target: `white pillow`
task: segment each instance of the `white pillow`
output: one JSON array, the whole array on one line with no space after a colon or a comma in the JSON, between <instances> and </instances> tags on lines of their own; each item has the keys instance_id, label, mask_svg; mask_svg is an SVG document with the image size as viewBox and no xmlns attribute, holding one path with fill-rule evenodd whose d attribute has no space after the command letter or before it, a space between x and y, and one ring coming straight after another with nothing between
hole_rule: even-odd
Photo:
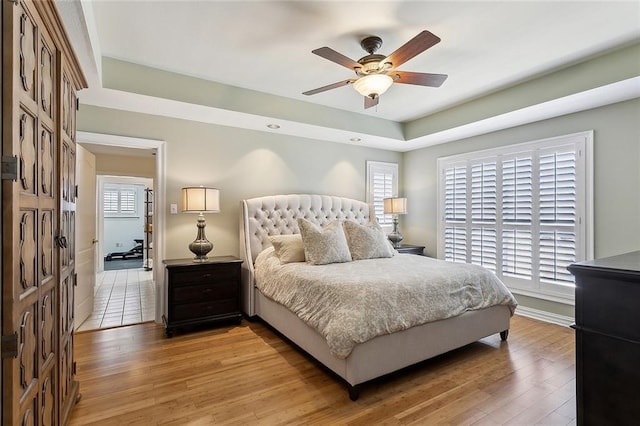
<instances>
[{"instance_id":1,"label":"white pillow","mask_svg":"<svg viewBox=\"0 0 640 426\"><path fill-rule=\"evenodd\" d=\"M357 260L379 258L388 258L394 256L394 251L382 229L375 220L366 224L361 224L351 221L344 221L343 226L346 234L348 246L353 260Z\"/></svg>"},{"instance_id":2,"label":"white pillow","mask_svg":"<svg viewBox=\"0 0 640 426\"><path fill-rule=\"evenodd\" d=\"M305 258L304 247L301 235L299 234L290 234L286 235L282 235L270 236L269 239L274 248L275 253L278 258L283 264L297 262L305 262Z\"/></svg>"},{"instance_id":3,"label":"white pillow","mask_svg":"<svg viewBox=\"0 0 640 426\"><path fill-rule=\"evenodd\" d=\"M304 250L306 261L311 264L318 265L347 262L351 261L351 257L343 228L339 221L334 221L329 224L325 228L321 229L313 223L303 218L298 218L298 224L304 245Z\"/></svg>"}]
</instances>

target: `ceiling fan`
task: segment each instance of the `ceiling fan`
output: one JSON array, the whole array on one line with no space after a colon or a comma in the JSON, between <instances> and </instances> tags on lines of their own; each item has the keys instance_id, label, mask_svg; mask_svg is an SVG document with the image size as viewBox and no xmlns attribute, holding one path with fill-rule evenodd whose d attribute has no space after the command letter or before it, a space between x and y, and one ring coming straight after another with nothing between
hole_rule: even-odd
<instances>
[{"instance_id":1,"label":"ceiling fan","mask_svg":"<svg viewBox=\"0 0 640 426\"><path fill-rule=\"evenodd\" d=\"M370 108L378 104L380 95L384 93L394 82L399 83L435 87L441 86L448 76L444 74L420 73L395 70L401 65L441 41L440 38L428 31L424 30L388 56L374 53L382 46L382 38L375 36L366 37L360 43L362 48L369 54L355 61L343 55L328 47L324 47L311 51L315 54L350 69L354 71L357 77L349 79L311 90L303 93L305 95L312 95L351 84L364 98L364 109Z\"/></svg>"}]
</instances>

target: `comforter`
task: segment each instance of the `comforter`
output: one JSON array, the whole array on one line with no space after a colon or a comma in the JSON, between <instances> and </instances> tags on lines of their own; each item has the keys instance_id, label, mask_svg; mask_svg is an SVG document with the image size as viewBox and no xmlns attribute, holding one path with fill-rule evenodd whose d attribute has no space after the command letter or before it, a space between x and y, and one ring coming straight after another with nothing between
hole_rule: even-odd
<instances>
[{"instance_id":1,"label":"comforter","mask_svg":"<svg viewBox=\"0 0 640 426\"><path fill-rule=\"evenodd\" d=\"M267 297L285 306L325 338L332 354L338 358L346 358L357 344L362 343L377 336L396 332L418 325L457 316L469 310L476 310L498 305L507 305L513 313L517 305L515 298L493 272L476 265L454 263L408 254L397 254L391 258L371 259L325 265L312 265L305 263L292 263L282 264L275 254L272 246L258 255L255 264L256 287Z\"/></svg>"}]
</instances>

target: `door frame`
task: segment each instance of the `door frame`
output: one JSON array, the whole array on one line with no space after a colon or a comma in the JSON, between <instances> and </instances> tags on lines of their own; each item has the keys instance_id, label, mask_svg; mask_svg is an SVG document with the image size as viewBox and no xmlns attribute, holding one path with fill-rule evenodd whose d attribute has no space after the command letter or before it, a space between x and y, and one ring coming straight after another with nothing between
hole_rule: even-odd
<instances>
[{"instance_id":1,"label":"door frame","mask_svg":"<svg viewBox=\"0 0 640 426\"><path fill-rule=\"evenodd\" d=\"M152 274L155 285L155 323L162 323L162 317L165 311L166 299L162 261L165 257L165 234L166 212L164 207L166 203L166 142L162 140L148 139L79 131L76 134L76 142L82 145L98 145L142 149L156 149L156 168L154 180L154 224L153 241L154 253Z\"/></svg>"}]
</instances>

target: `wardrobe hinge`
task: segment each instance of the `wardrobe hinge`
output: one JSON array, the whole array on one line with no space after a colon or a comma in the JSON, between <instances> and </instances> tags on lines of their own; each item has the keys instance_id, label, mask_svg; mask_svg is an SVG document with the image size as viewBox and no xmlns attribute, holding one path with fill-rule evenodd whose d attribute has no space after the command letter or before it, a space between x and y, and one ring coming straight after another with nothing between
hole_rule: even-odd
<instances>
[{"instance_id":1,"label":"wardrobe hinge","mask_svg":"<svg viewBox=\"0 0 640 426\"><path fill-rule=\"evenodd\" d=\"M80 110L79 109L79 98L76 98L76 111Z\"/></svg>"},{"instance_id":2,"label":"wardrobe hinge","mask_svg":"<svg viewBox=\"0 0 640 426\"><path fill-rule=\"evenodd\" d=\"M77 198L78 198L78 185L75 185L75 193L74 197Z\"/></svg>"},{"instance_id":3,"label":"wardrobe hinge","mask_svg":"<svg viewBox=\"0 0 640 426\"><path fill-rule=\"evenodd\" d=\"M3 335L1 338L2 349L1 350L1 359L10 358L17 358L18 352L18 339L17 334L15 331L13 334L7 335Z\"/></svg>"},{"instance_id":4,"label":"wardrobe hinge","mask_svg":"<svg viewBox=\"0 0 640 426\"><path fill-rule=\"evenodd\" d=\"M1 179L5 180L9 179L14 181L17 180L17 156L2 156L1 165Z\"/></svg>"},{"instance_id":5,"label":"wardrobe hinge","mask_svg":"<svg viewBox=\"0 0 640 426\"><path fill-rule=\"evenodd\" d=\"M77 365L75 361L74 360L73 365L72 370L73 368L73 374L76 375L77 373Z\"/></svg>"},{"instance_id":6,"label":"wardrobe hinge","mask_svg":"<svg viewBox=\"0 0 640 426\"><path fill-rule=\"evenodd\" d=\"M74 273L74 287L77 287L78 285L78 274L76 273Z\"/></svg>"}]
</instances>

